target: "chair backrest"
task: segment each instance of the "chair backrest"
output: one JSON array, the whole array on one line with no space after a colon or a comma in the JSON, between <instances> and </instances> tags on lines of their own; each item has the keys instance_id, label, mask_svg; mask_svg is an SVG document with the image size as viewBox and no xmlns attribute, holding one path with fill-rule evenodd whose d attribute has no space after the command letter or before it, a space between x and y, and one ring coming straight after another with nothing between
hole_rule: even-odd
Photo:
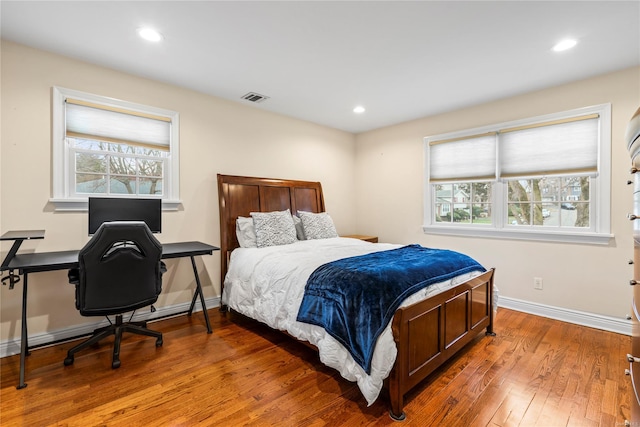
<instances>
[{"instance_id":1,"label":"chair backrest","mask_svg":"<svg viewBox=\"0 0 640 427\"><path fill-rule=\"evenodd\" d=\"M162 246L144 222L132 221L104 222L79 253L79 279L76 295L76 305L82 315L89 316L112 315L122 313L153 304L157 300L162 288L162 279L161 264Z\"/></svg>"}]
</instances>

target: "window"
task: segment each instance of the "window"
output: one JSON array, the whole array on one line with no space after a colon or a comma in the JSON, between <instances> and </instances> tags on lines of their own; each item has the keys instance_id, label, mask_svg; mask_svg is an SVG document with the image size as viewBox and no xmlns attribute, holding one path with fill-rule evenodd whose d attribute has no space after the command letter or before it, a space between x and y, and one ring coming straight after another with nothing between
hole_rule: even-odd
<instances>
[{"instance_id":1,"label":"window","mask_svg":"<svg viewBox=\"0 0 640 427\"><path fill-rule=\"evenodd\" d=\"M607 244L610 237L610 105L606 104L524 120L425 138L426 177L425 194L425 232L434 233Z\"/></svg>"},{"instance_id":2,"label":"window","mask_svg":"<svg viewBox=\"0 0 640 427\"><path fill-rule=\"evenodd\" d=\"M88 197L98 195L114 197L142 197L161 198L165 208L176 209L179 201L178 113L171 111L61 88L53 87L53 202L58 210L86 209Z\"/></svg>"}]
</instances>

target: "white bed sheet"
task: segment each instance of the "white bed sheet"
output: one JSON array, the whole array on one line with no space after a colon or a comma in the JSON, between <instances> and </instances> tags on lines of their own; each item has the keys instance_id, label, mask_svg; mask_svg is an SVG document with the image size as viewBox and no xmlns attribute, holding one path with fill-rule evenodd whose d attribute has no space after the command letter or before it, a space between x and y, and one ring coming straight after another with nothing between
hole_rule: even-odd
<instances>
[{"instance_id":1,"label":"white bed sheet","mask_svg":"<svg viewBox=\"0 0 640 427\"><path fill-rule=\"evenodd\" d=\"M397 351L389 323L378 339L373 356L371 374L367 374L344 347L321 327L296 321L297 314L302 300L307 279L315 269L321 265L338 259L402 247L397 244L380 243L374 244L356 239L338 238L299 241L294 244L261 248L238 248L232 252L229 267L224 283L222 302L242 314L266 324L275 329L285 331L298 339L309 342L318 348L321 362L337 370L346 380L355 381L370 406L376 400L382 388L384 379L388 376L395 362ZM412 295L403 302L402 306L406 306L451 288L481 273L472 272L430 286Z\"/></svg>"}]
</instances>

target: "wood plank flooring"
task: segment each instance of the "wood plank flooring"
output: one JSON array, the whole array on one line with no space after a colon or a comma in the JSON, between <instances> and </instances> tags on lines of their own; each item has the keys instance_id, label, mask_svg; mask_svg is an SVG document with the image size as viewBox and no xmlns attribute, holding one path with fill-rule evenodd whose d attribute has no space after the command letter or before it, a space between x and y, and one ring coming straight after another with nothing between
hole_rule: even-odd
<instances>
[{"instance_id":1,"label":"wood plank flooring","mask_svg":"<svg viewBox=\"0 0 640 427\"><path fill-rule=\"evenodd\" d=\"M257 323L233 314L222 315L217 309L209 310L214 333L207 334L201 315L185 316L150 323L150 327L164 333L164 347L156 348L154 339L127 335L123 338L120 369L111 370L111 340L78 354L72 366L64 367L62 361L73 342L35 350L27 359L26 389L17 390L19 359L16 355L1 359L0 426L205 426L219 424L226 426L506 426L622 426L629 417L630 379L623 373L628 366L625 357L630 348L630 337L552 320L501 308L495 320L496 337L480 336L458 355L406 396L406 422L397 423L389 419L385 395L368 408L355 385L341 378L334 370L324 367L313 350Z\"/></svg>"}]
</instances>

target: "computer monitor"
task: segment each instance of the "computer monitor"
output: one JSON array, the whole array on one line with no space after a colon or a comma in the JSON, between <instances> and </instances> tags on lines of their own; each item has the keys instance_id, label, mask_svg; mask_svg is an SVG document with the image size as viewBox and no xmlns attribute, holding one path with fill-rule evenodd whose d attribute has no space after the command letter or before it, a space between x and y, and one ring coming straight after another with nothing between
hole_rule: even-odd
<instances>
[{"instance_id":1,"label":"computer monitor","mask_svg":"<svg viewBox=\"0 0 640 427\"><path fill-rule=\"evenodd\" d=\"M161 223L162 199L122 198L90 197L88 201L88 226L89 236L95 233L102 223L114 221L144 221L153 233L161 233Z\"/></svg>"}]
</instances>

